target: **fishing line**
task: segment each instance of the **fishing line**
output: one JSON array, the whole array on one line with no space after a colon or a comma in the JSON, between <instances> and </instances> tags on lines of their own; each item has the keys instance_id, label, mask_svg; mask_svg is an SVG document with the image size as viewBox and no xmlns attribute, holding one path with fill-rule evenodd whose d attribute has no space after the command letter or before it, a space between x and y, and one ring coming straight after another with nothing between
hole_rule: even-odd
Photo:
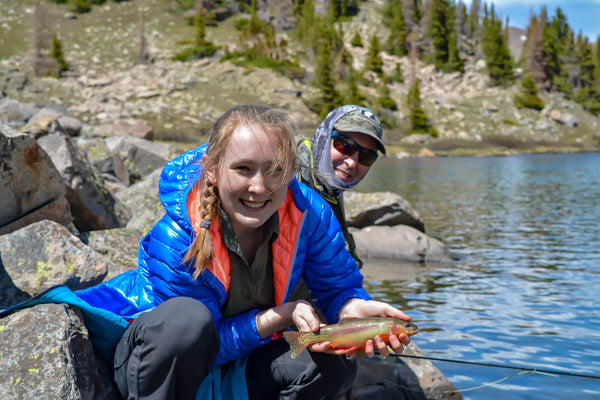
<instances>
[{"instance_id":1,"label":"fishing line","mask_svg":"<svg viewBox=\"0 0 600 400\"><path fill-rule=\"evenodd\" d=\"M483 389L489 387L493 386L497 384L520 375L535 373L552 376L554 376L550 374L545 372L526 370L518 372L514 375L508 376L503 377L495 381L471 387L461 389L451 390L444 390L443 393L447 394L456 393L460 393ZM359 364L359 368L365 373L377 378L379 382L384 382L396 387L402 388L404 390L410 391L416 393L422 393L422 388L416 388L404 386L390 380L384 378L365 367L364 367ZM426 359L426 357L416 357L416 356L412 358L422 358ZM385 361L385 357L379 356L382 357Z\"/></svg>"},{"instance_id":2,"label":"fishing line","mask_svg":"<svg viewBox=\"0 0 600 400\"><path fill-rule=\"evenodd\" d=\"M390 356L429 360L436 361L448 362L465 364L483 366L502 368L545 374L554 375L561 375L594 379L600 379L600 376L570 372L566 372L553 370L515 366L500 364L471 361L460 360L426 356L411 355L405 354L398 355L390 351Z\"/></svg>"}]
</instances>

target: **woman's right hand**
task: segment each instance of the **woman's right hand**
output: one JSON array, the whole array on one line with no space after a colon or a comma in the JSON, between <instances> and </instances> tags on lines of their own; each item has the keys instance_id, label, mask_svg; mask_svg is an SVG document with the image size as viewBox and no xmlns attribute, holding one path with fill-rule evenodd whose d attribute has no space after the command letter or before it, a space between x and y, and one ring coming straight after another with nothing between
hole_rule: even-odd
<instances>
[{"instance_id":1,"label":"woman's right hand","mask_svg":"<svg viewBox=\"0 0 600 400\"><path fill-rule=\"evenodd\" d=\"M295 302L294 309L292 313L292 318L298 330L302 332L310 331L314 331L318 330L321 325L321 322L312 305L308 302L304 300L299 300Z\"/></svg>"},{"instance_id":2,"label":"woman's right hand","mask_svg":"<svg viewBox=\"0 0 600 400\"><path fill-rule=\"evenodd\" d=\"M295 324L299 331L316 331L321 324L319 319L311 304L304 300L297 300L299 301L290 302L262 311L256 315L255 320L258 333L263 339L268 337L275 333Z\"/></svg>"}]
</instances>

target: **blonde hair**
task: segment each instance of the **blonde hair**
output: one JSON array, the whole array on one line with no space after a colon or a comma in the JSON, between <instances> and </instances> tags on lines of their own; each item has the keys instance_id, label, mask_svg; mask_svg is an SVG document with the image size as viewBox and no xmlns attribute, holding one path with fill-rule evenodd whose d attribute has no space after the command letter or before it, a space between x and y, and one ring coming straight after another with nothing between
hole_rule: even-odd
<instances>
[{"instance_id":1,"label":"blonde hair","mask_svg":"<svg viewBox=\"0 0 600 400\"><path fill-rule=\"evenodd\" d=\"M206 171L216 171L222 167L223 159L233 132L240 126L244 126L262 130L279 141L279 150L275 160L267 173L282 177L279 185L286 185L298 168L299 160L296 143L294 138L295 122L290 114L284 111L257 105L241 105L233 108L224 113L215 123L210 131L208 148L202 160L203 171L201 175L199 191L201 195L199 211L202 221L210 222L219 217L220 203L217 186L211 183L206 176ZM192 244L186 253L183 262L192 260L194 265L193 277L198 278L202 271L210 265L214 255L208 225L200 228Z\"/></svg>"}]
</instances>

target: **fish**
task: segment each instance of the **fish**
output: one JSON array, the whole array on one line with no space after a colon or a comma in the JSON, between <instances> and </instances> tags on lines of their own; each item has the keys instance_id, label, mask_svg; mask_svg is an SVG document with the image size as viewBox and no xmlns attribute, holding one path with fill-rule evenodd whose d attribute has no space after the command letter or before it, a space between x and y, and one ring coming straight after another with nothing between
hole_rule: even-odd
<instances>
[{"instance_id":1,"label":"fish","mask_svg":"<svg viewBox=\"0 0 600 400\"><path fill-rule=\"evenodd\" d=\"M341 321L335 324L323 326L316 332L310 332L284 331L283 336L290 346L290 354L292 358L298 357L302 351L312 344L325 341L331 342L331 348L338 349L348 349L350 352L364 349L367 340L374 339L377 335L389 346L389 337L391 334L398 335L403 333L409 336L417 334L417 327L414 323L405 321L397 318L356 318Z\"/></svg>"}]
</instances>

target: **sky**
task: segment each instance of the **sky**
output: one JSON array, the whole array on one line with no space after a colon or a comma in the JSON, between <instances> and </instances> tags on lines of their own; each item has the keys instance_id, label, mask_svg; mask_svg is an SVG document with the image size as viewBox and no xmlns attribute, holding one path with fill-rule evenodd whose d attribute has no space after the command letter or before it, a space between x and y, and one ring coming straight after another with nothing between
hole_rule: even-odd
<instances>
[{"instance_id":1,"label":"sky","mask_svg":"<svg viewBox=\"0 0 600 400\"><path fill-rule=\"evenodd\" d=\"M546 5L549 19L555 15L555 11L558 5L566 16L569 25L577 35L580 31L594 43L600 33L600 0L485 0L488 5L493 3L496 13L501 16L503 20L509 17L509 25L524 29L527 27L531 10L538 16L542 5ZM470 1L466 0L464 4L470 5Z\"/></svg>"}]
</instances>

